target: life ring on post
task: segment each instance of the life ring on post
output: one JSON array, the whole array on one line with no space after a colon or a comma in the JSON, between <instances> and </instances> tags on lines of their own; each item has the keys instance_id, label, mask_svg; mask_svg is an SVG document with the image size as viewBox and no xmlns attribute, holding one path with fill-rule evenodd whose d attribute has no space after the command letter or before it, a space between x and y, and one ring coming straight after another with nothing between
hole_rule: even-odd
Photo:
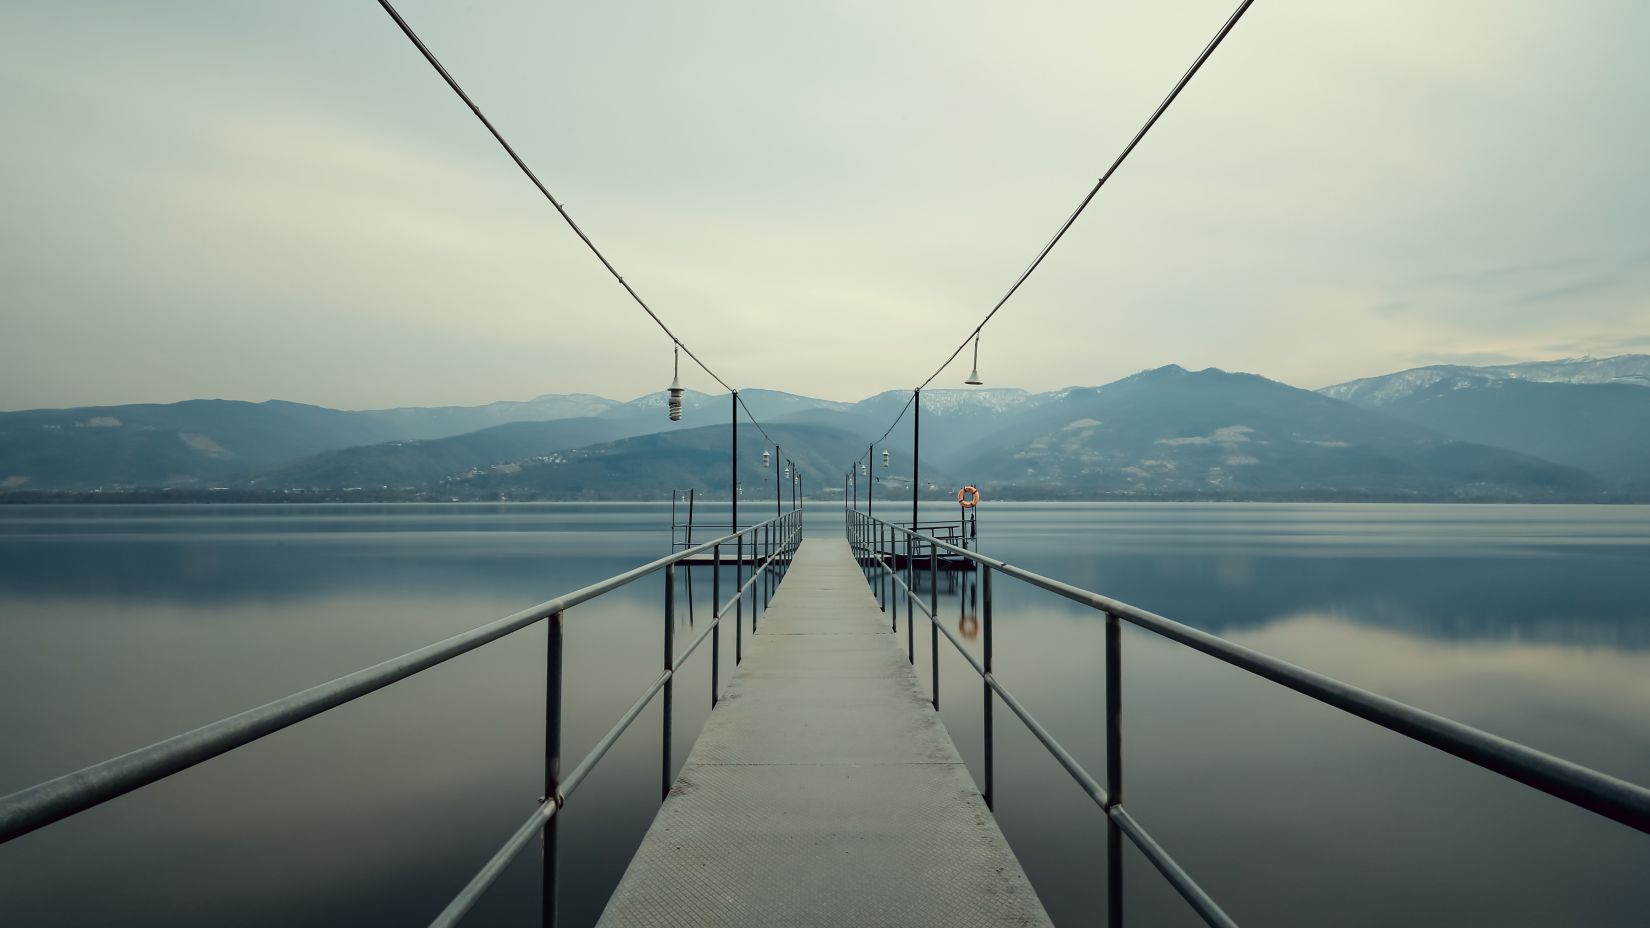
<instances>
[{"instance_id":1,"label":"life ring on post","mask_svg":"<svg viewBox=\"0 0 1650 928\"><path fill-rule=\"evenodd\" d=\"M960 507L964 509L973 508L979 504L980 500L980 491L972 485L967 485L958 490L957 495L957 500Z\"/></svg>"}]
</instances>

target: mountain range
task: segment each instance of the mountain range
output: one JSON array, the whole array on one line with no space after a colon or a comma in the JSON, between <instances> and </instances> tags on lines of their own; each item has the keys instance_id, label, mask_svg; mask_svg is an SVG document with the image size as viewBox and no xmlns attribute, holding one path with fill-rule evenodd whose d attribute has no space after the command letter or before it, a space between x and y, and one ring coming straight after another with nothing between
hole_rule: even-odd
<instances>
[{"instance_id":1,"label":"mountain range","mask_svg":"<svg viewBox=\"0 0 1650 928\"><path fill-rule=\"evenodd\" d=\"M942 496L966 480L1000 498L1493 500L1617 501L1650 499L1650 355L1491 366L1437 365L1307 391L1252 374L1164 366L1099 386L1035 393L1015 389L927 390L921 397L922 492ZM726 498L730 398L688 391L681 422L668 421L662 391L626 403L581 393L475 406L346 411L294 403L215 400L0 413L0 498L11 501L46 499L655 499L687 486ZM885 443L876 445L876 494L909 498L912 440L909 392L887 392L851 404L752 388L740 397L802 473L810 496L841 494L847 468L905 411ZM746 496L772 497L776 469L760 464L769 439L741 416L739 478ZM880 467L883 449L897 464Z\"/></svg>"}]
</instances>

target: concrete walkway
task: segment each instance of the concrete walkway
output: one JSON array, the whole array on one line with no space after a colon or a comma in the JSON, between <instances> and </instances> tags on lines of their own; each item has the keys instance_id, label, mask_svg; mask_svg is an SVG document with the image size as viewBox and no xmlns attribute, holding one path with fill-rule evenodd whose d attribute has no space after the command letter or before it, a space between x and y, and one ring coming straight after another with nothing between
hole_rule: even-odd
<instances>
[{"instance_id":1,"label":"concrete walkway","mask_svg":"<svg viewBox=\"0 0 1650 928\"><path fill-rule=\"evenodd\" d=\"M1050 925L1049 919L989 811L877 605L845 540L806 540L738 668L602 916L600 926L961 926Z\"/></svg>"}]
</instances>

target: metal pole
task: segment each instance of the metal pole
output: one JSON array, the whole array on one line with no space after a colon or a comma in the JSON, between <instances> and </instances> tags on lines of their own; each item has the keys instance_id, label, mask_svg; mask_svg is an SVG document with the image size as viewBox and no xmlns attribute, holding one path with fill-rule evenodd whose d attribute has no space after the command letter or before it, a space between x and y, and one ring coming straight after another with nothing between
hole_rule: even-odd
<instances>
[{"instance_id":1,"label":"metal pole","mask_svg":"<svg viewBox=\"0 0 1650 928\"><path fill-rule=\"evenodd\" d=\"M875 474L874 445L869 445L866 459L867 463L865 467L867 475L869 476L867 492L867 516L874 517L874 498Z\"/></svg>"},{"instance_id":2,"label":"metal pole","mask_svg":"<svg viewBox=\"0 0 1650 928\"><path fill-rule=\"evenodd\" d=\"M930 627L931 673L933 696L932 703L935 710L939 710L939 664L937 602L937 546L931 543L930 548L931 589L930 594Z\"/></svg>"},{"instance_id":3,"label":"metal pole","mask_svg":"<svg viewBox=\"0 0 1650 928\"><path fill-rule=\"evenodd\" d=\"M888 546L889 530L885 525L880 532L877 556L878 571L877 578L879 591L881 595L881 607L884 612L888 611L890 595L888 576L884 554Z\"/></svg>"},{"instance_id":4,"label":"metal pole","mask_svg":"<svg viewBox=\"0 0 1650 928\"><path fill-rule=\"evenodd\" d=\"M548 617L546 692L544 802L560 804L563 640L563 613L557 611ZM544 928L553 928L557 923L557 871L559 814L551 817L544 827L542 835L542 880L541 917Z\"/></svg>"},{"instance_id":5,"label":"metal pole","mask_svg":"<svg viewBox=\"0 0 1650 928\"><path fill-rule=\"evenodd\" d=\"M739 484L737 476L738 448L737 426L738 410L738 391L731 391L731 425L732 433L731 444L730 481L731 531L738 533L738 506Z\"/></svg>"},{"instance_id":6,"label":"metal pole","mask_svg":"<svg viewBox=\"0 0 1650 928\"><path fill-rule=\"evenodd\" d=\"M774 465L776 496L776 517L781 516L782 499L781 495L780 480L781 463L783 460L781 446L776 443L775 448Z\"/></svg>"},{"instance_id":7,"label":"metal pole","mask_svg":"<svg viewBox=\"0 0 1650 928\"><path fill-rule=\"evenodd\" d=\"M920 389L914 391L913 408L913 448L912 471L912 531L918 531L918 503L920 479L920 410L921 406Z\"/></svg>"},{"instance_id":8,"label":"metal pole","mask_svg":"<svg viewBox=\"0 0 1650 928\"><path fill-rule=\"evenodd\" d=\"M983 697L984 785L983 797L987 807L994 810L994 740L993 717L993 693L988 679L982 679ZM983 648L983 667L986 676L993 674L992 601L992 584L990 567L986 566L983 570L982 612Z\"/></svg>"},{"instance_id":9,"label":"metal pole","mask_svg":"<svg viewBox=\"0 0 1650 928\"><path fill-rule=\"evenodd\" d=\"M693 579L694 573L690 564L685 575L685 580L688 603L688 615L690 626L694 621L694 606ZM690 487L688 501L688 521L686 533L685 547L692 548L692 532L694 521L694 505L696 489Z\"/></svg>"},{"instance_id":10,"label":"metal pole","mask_svg":"<svg viewBox=\"0 0 1650 928\"><path fill-rule=\"evenodd\" d=\"M736 666L742 663L743 595L740 591L742 586L742 565L744 542L744 536L740 534L736 540L736 576L735 580L736 602Z\"/></svg>"},{"instance_id":11,"label":"metal pole","mask_svg":"<svg viewBox=\"0 0 1650 928\"><path fill-rule=\"evenodd\" d=\"M915 590L915 578L914 555L915 534L913 529L913 534L907 536L907 585L914 596ZM908 597L907 647L908 651L908 664L914 667L914 620L910 611L913 607L912 599Z\"/></svg>"},{"instance_id":12,"label":"metal pole","mask_svg":"<svg viewBox=\"0 0 1650 928\"><path fill-rule=\"evenodd\" d=\"M1122 778L1120 714L1121 692L1120 618L1109 611L1106 615L1106 704L1107 798L1106 807L1108 811L1122 802ZM1108 928L1121 928L1123 921L1123 870L1121 830L1112 816L1107 815Z\"/></svg>"},{"instance_id":13,"label":"metal pole","mask_svg":"<svg viewBox=\"0 0 1650 928\"><path fill-rule=\"evenodd\" d=\"M908 593L905 604L906 608L908 631L908 638L912 635L911 628L914 622L914 601L910 594L915 592L912 583L912 535L908 533L905 537L906 557L906 585Z\"/></svg>"},{"instance_id":14,"label":"metal pole","mask_svg":"<svg viewBox=\"0 0 1650 928\"><path fill-rule=\"evenodd\" d=\"M720 624L717 613L721 606L720 593L720 545L715 545L712 550L713 564L713 594L711 619L713 623L712 636L711 681L711 704L713 711L716 707L719 699Z\"/></svg>"},{"instance_id":15,"label":"metal pole","mask_svg":"<svg viewBox=\"0 0 1650 928\"><path fill-rule=\"evenodd\" d=\"M665 568L665 623L663 657L665 670L673 675L665 682L662 695L663 703L661 773L661 803L668 797L672 778L671 749L673 713L675 602L675 562Z\"/></svg>"}]
</instances>

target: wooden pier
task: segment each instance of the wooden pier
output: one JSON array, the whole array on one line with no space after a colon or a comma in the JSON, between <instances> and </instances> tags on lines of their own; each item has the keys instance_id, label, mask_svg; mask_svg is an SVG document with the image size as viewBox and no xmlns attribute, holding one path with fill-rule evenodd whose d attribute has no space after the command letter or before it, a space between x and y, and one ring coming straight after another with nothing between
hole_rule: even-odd
<instances>
[{"instance_id":1,"label":"wooden pier","mask_svg":"<svg viewBox=\"0 0 1650 928\"><path fill-rule=\"evenodd\" d=\"M845 540L806 539L727 687L599 922L600 926L661 926L821 925L1045 926L1050 920L1008 845L871 594Z\"/></svg>"}]
</instances>

